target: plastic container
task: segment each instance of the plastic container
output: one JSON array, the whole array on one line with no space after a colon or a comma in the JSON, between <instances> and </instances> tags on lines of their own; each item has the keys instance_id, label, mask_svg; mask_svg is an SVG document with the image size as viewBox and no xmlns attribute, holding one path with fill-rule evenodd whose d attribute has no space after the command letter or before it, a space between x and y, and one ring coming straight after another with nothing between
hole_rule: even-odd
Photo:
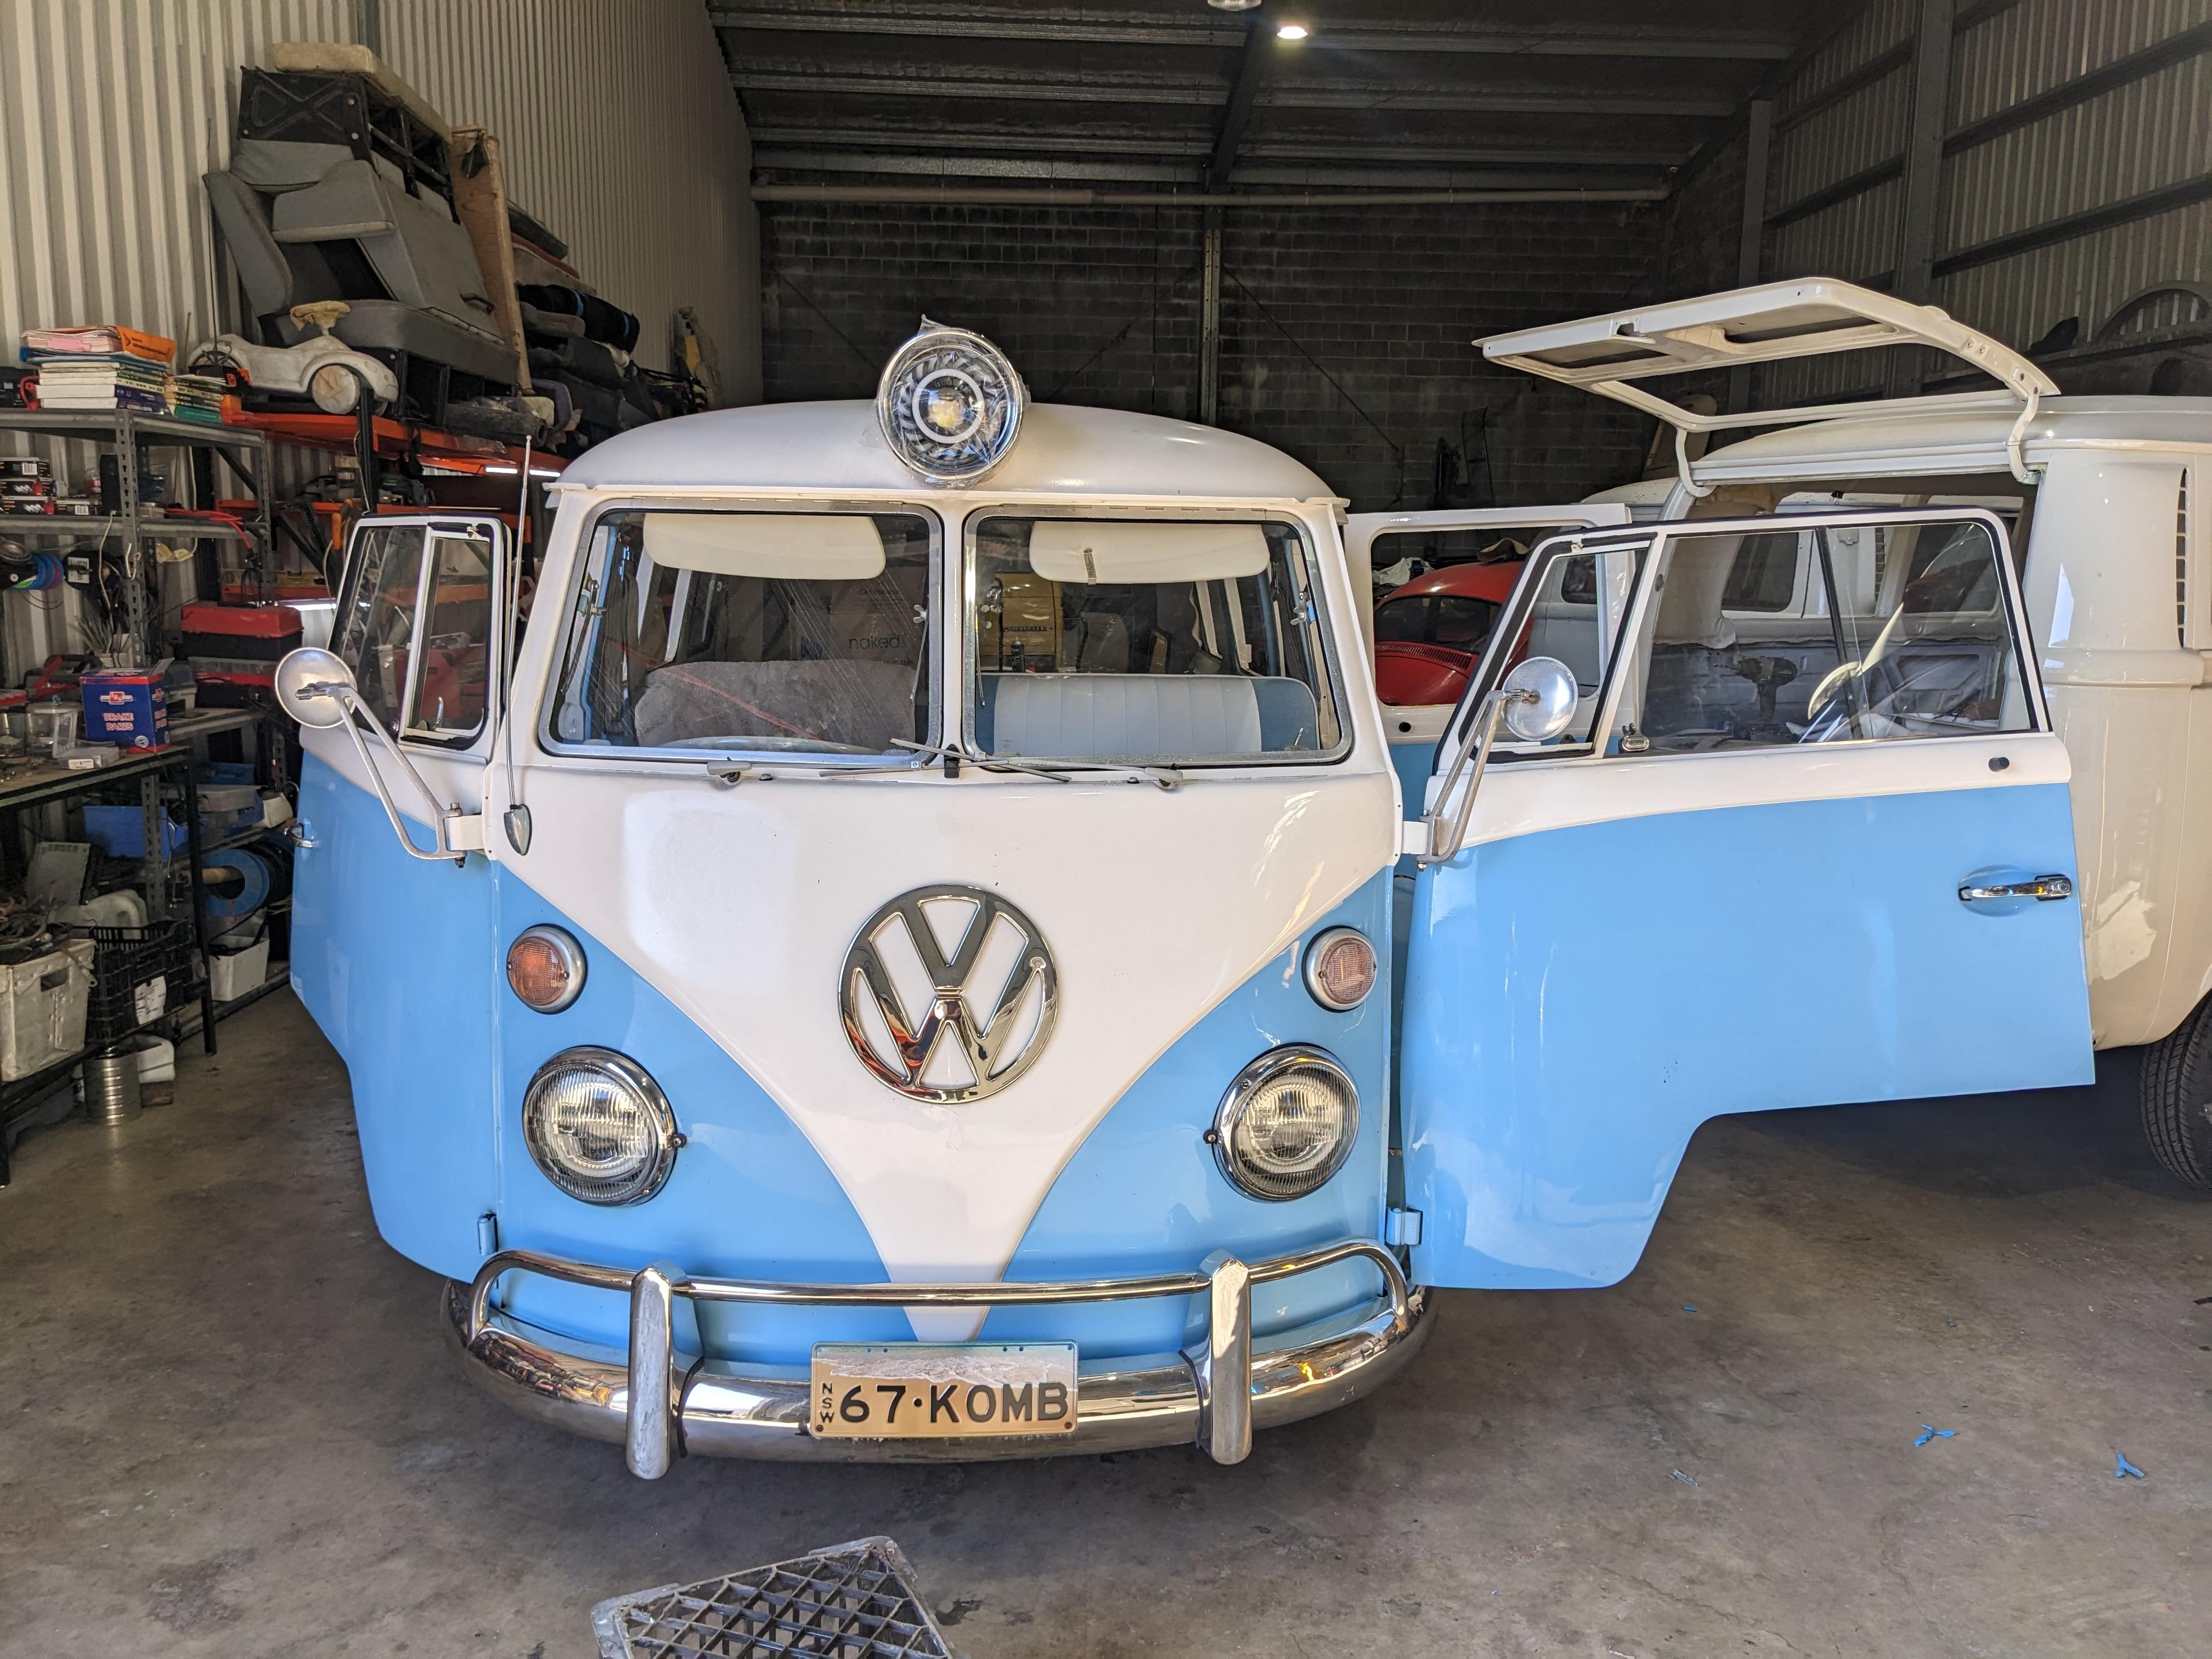
<instances>
[{"instance_id":1,"label":"plastic container","mask_svg":"<svg viewBox=\"0 0 2212 1659\"><path fill-rule=\"evenodd\" d=\"M174 1044L167 1039L149 1036L137 1039L135 1048L141 1085L173 1081L176 1071L176 1053Z\"/></svg>"},{"instance_id":2,"label":"plastic container","mask_svg":"<svg viewBox=\"0 0 2212 1659\"><path fill-rule=\"evenodd\" d=\"M88 804L82 809L86 838L111 856L136 860L145 856L144 811L140 805ZM185 828L164 816L161 820L162 857L173 856L188 843Z\"/></svg>"},{"instance_id":3,"label":"plastic container","mask_svg":"<svg viewBox=\"0 0 2212 1659\"><path fill-rule=\"evenodd\" d=\"M83 1064L84 1097L88 1112L95 1124L114 1126L130 1121L141 1115L143 1104L136 1051L127 1049L89 1057Z\"/></svg>"},{"instance_id":4,"label":"plastic container","mask_svg":"<svg viewBox=\"0 0 2212 1659\"><path fill-rule=\"evenodd\" d=\"M137 927L94 927L85 930L95 949L84 1040L97 1043L115 1041L156 1018L183 998L195 980L191 970L192 934L190 920L179 918Z\"/></svg>"},{"instance_id":5,"label":"plastic container","mask_svg":"<svg viewBox=\"0 0 2212 1659\"><path fill-rule=\"evenodd\" d=\"M228 955L210 955L209 963L212 994L217 1002L234 1001L259 988L269 975L270 941L265 936L243 950Z\"/></svg>"},{"instance_id":6,"label":"plastic container","mask_svg":"<svg viewBox=\"0 0 2212 1659\"><path fill-rule=\"evenodd\" d=\"M83 713L80 704L43 702L27 706L29 745L35 753L56 754L59 750L76 745Z\"/></svg>"},{"instance_id":7,"label":"plastic container","mask_svg":"<svg viewBox=\"0 0 2212 1659\"><path fill-rule=\"evenodd\" d=\"M0 1079L13 1080L33 1075L83 1046L95 952L91 942L76 939L49 953L25 962L0 966Z\"/></svg>"}]
</instances>

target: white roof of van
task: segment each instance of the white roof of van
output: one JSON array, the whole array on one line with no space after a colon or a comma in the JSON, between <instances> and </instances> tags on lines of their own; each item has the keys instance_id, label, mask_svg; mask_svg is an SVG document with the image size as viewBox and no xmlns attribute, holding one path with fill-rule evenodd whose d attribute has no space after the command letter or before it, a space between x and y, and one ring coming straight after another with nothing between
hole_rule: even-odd
<instances>
[{"instance_id":1,"label":"white roof of van","mask_svg":"<svg viewBox=\"0 0 2212 1659\"><path fill-rule=\"evenodd\" d=\"M678 418L634 429L593 448L566 466L556 487L669 490L746 489L951 496L1035 493L1277 500L1329 499L1335 492L1304 465L1256 440L1193 422L1110 410L1035 404L1024 412L1019 437L1004 462L979 484L951 487L928 484L900 463L882 437L872 402L852 400L752 405Z\"/></svg>"},{"instance_id":2,"label":"white roof of van","mask_svg":"<svg viewBox=\"0 0 2212 1659\"><path fill-rule=\"evenodd\" d=\"M2007 440L2015 420L2014 411L1911 413L1909 403L1890 403L1866 418L1838 417L1768 431L1710 451L1694 465L1697 479L1706 483L1796 477L2005 470ZM2032 460L2039 448L2097 441L2212 445L2212 399L2139 396L2060 396L2042 401L2025 434L2025 449Z\"/></svg>"}]
</instances>

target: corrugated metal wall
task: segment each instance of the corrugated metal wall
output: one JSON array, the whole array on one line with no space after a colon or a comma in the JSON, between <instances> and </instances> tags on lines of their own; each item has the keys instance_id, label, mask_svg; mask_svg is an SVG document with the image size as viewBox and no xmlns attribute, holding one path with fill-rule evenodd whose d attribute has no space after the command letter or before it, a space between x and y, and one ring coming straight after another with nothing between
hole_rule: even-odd
<instances>
[{"instance_id":1,"label":"corrugated metal wall","mask_svg":"<svg viewBox=\"0 0 2212 1659\"><path fill-rule=\"evenodd\" d=\"M486 125L500 137L510 195L571 246L570 262L603 295L642 319L638 357L648 366L666 368L671 318L678 307L694 307L717 346L730 402L759 398L757 222L750 196L750 149L715 34L698 0L377 0L364 15L380 55L455 125Z\"/></svg>"},{"instance_id":2,"label":"corrugated metal wall","mask_svg":"<svg viewBox=\"0 0 2212 1659\"><path fill-rule=\"evenodd\" d=\"M201 176L228 160L242 65L270 65L271 46L284 40L369 42L453 123L488 125L499 136L512 191L572 246L572 262L604 296L641 316L640 361L665 368L672 311L693 307L718 349L726 401L759 398L759 286L749 143L714 35L700 0L0 0L0 352L10 360L26 327L119 322L190 342L240 326L239 296L213 229ZM62 594L23 594L3 609L5 673L78 642ZM93 463L89 447L0 440L0 453L30 447L55 459L65 477L81 477ZM279 452L280 489L328 466L327 456Z\"/></svg>"},{"instance_id":3,"label":"corrugated metal wall","mask_svg":"<svg viewBox=\"0 0 2212 1659\"><path fill-rule=\"evenodd\" d=\"M0 0L0 347L10 354L24 327L118 321L184 338L238 325L236 295L218 254L200 176L228 157L241 64L267 64L276 41L380 40L383 55L453 121L489 125L499 136L515 196L572 244L579 269L605 295L644 319L638 356L649 366L665 367L670 315L678 305L696 307L720 349L727 397L739 402L758 397L758 279L749 145L713 31L696 0Z\"/></svg>"},{"instance_id":4,"label":"corrugated metal wall","mask_svg":"<svg viewBox=\"0 0 2212 1659\"><path fill-rule=\"evenodd\" d=\"M2032 344L2063 318L2079 317L2084 341L2133 296L2161 282L2212 283L2212 198L1946 271L1945 258L2146 193L2212 178L2212 58L2201 52L1945 157L1939 190L1932 302L2016 347ZM1769 278L1820 274L1887 282L1898 260L1904 189L1894 172L1809 213L1790 210L1899 156L1909 125L1917 0L1875 0L1779 89L1766 211L1783 219L1765 236L1764 273ZM1996 8L1959 2L1944 131L1951 135L2212 21L2212 0L2032 0ZM1768 406L1865 387L1870 368L1863 359L1844 357L1776 366L1759 372L1757 399ZM2187 322L2209 307L2187 299L2167 301L2148 322ZM1863 81L1838 98L1832 90L1856 76Z\"/></svg>"},{"instance_id":5,"label":"corrugated metal wall","mask_svg":"<svg viewBox=\"0 0 2212 1659\"><path fill-rule=\"evenodd\" d=\"M263 62L276 40L354 39L355 0L0 0L0 350L11 359L23 328L118 321L179 338L236 325L236 301L218 266L202 175L227 159L234 124L240 65Z\"/></svg>"}]
</instances>

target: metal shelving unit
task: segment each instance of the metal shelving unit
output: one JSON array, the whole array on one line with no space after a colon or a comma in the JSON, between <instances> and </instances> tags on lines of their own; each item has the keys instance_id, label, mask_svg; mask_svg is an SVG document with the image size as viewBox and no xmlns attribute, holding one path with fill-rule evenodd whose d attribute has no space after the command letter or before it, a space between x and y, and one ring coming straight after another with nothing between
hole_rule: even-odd
<instances>
[{"instance_id":1,"label":"metal shelving unit","mask_svg":"<svg viewBox=\"0 0 2212 1659\"><path fill-rule=\"evenodd\" d=\"M149 539L253 541L265 550L272 550L269 440L260 431L128 410L0 410L0 431L103 445L117 454L119 497L126 510L92 518L0 514L0 532L28 541L84 542L122 538L135 550ZM217 454L246 486L256 505L248 532L220 522L166 514L139 501L139 482L146 451L157 448L204 450ZM161 655L143 581L134 573L125 585L125 628L151 657Z\"/></svg>"}]
</instances>

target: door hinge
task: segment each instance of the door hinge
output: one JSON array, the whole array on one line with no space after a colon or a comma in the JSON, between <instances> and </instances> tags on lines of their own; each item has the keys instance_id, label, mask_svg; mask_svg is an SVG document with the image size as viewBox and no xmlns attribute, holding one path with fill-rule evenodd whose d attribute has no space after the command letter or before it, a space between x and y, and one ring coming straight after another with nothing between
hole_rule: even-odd
<instances>
[{"instance_id":1,"label":"door hinge","mask_svg":"<svg viewBox=\"0 0 2212 1659\"><path fill-rule=\"evenodd\" d=\"M1419 1210L1393 1207L1386 1214L1383 1242L1389 1246L1412 1248L1421 1243L1423 1215Z\"/></svg>"}]
</instances>

